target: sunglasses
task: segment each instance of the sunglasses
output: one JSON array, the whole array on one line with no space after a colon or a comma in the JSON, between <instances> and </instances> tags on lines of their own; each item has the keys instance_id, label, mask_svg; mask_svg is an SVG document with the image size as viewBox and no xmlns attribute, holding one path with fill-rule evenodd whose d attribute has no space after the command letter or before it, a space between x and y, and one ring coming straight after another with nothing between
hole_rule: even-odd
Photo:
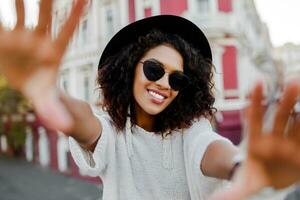
<instances>
[{"instance_id":1,"label":"sunglasses","mask_svg":"<svg viewBox=\"0 0 300 200\"><path fill-rule=\"evenodd\" d=\"M162 63L154 59L150 59L143 62L139 62L143 64L143 71L145 76L149 81L153 81L154 82L162 78L166 72L165 71ZM176 72L169 73L169 84L171 88L175 91L179 91L182 90L188 86L190 81L189 82L189 77L184 74L183 72L179 71L174 71Z\"/></svg>"}]
</instances>

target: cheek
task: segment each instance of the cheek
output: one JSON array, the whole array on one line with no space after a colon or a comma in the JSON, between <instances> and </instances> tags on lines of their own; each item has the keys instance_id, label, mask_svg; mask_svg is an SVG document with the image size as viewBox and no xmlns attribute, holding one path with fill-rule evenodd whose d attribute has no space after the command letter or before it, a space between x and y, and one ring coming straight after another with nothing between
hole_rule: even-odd
<instances>
[{"instance_id":1,"label":"cheek","mask_svg":"<svg viewBox=\"0 0 300 200\"><path fill-rule=\"evenodd\" d=\"M179 92L177 91L172 90L171 93L171 95L174 99L178 96Z\"/></svg>"},{"instance_id":2,"label":"cheek","mask_svg":"<svg viewBox=\"0 0 300 200\"><path fill-rule=\"evenodd\" d=\"M143 94L142 93L149 84L149 81L137 71L135 74L135 76L133 84L133 94L136 99L139 95Z\"/></svg>"},{"instance_id":3,"label":"cheek","mask_svg":"<svg viewBox=\"0 0 300 200\"><path fill-rule=\"evenodd\" d=\"M173 102L178 95L179 92L175 91L171 91L171 97L169 103L169 104Z\"/></svg>"},{"instance_id":4,"label":"cheek","mask_svg":"<svg viewBox=\"0 0 300 200\"><path fill-rule=\"evenodd\" d=\"M141 67L137 67L135 71L134 77L134 81L133 84L136 85L143 84L141 83L145 82L145 78L143 74L142 68Z\"/></svg>"}]
</instances>

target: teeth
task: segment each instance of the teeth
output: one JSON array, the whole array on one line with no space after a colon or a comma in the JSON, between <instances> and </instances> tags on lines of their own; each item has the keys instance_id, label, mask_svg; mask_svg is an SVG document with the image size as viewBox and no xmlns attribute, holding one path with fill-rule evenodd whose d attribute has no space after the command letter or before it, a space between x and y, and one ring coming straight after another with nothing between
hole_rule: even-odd
<instances>
[{"instance_id":1,"label":"teeth","mask_svg":"<svg viewBox=\"0 0 300 200\"><path fill-rule=\"evenodd\" d=\"M163 100L164 98L164 96L158 94L152 91L149 91L150 94L154 97L160 100Z\"/></svg>"}]
</instances>

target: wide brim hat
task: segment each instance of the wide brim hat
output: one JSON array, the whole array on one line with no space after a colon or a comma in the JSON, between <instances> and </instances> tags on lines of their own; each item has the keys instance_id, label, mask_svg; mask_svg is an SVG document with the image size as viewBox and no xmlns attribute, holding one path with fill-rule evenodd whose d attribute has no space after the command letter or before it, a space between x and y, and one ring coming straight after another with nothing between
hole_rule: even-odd
<instances>
[{"instance_id":1,"label":"wide brim hat","mask_svg":"<svg viewBox=\"0 0 300 200\"><path fill-rule=\"evenodd\" d=\"M210 46L208 41L206 37L199 27L192 22L182 17L173 15L158 15L139 20L129 24L116 33L108 43L104 49L99 62L99 67L104 63L107 58L113 56L125 47L131 43L137 41L140 36L144 36L150 32L155 29L168 34L174 34L178 35L190 44L195 48L199 50L203 57L206 59L212 60L212 55Z\"/></svg>"}]
</instances>

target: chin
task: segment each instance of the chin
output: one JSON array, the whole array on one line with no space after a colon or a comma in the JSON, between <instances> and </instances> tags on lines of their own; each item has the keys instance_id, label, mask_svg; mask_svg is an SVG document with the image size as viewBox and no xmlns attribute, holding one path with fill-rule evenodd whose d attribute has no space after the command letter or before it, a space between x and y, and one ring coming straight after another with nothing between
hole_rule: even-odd
<instances>
[{"instance_id":1,"label":"chin","mask_svg":"<svg viewBox=\"0 0 300 200\"><path fill-rule=\"evenodd\" d=\"M154 108L150 109L152 108L147 108L143 110L145 111L145 112L150 115L157 115L161 113L164 109L152 109Z\"/></svg>"}]
</instances>

